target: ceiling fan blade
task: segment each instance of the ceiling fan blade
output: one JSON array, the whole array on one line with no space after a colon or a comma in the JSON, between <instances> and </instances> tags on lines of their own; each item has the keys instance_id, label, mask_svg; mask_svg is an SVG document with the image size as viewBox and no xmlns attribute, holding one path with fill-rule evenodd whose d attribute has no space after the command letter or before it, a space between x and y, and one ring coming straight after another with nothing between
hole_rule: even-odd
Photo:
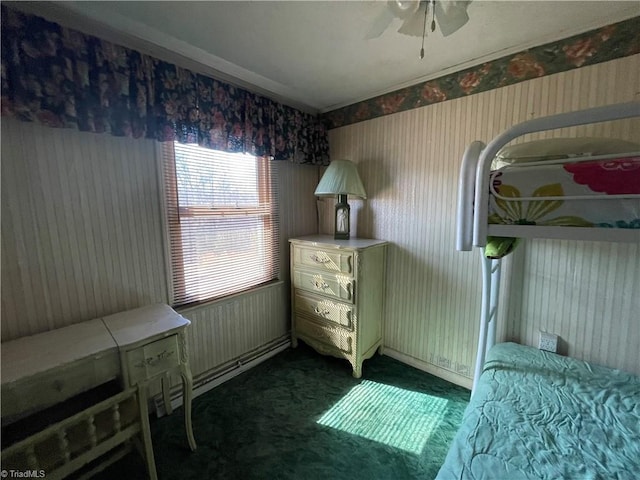
<instances>
[{"instance_id":1,"label":"ceiling fan blade","mask_svg":"<svg viewBox=\"0 0 640 480\"><path fill-rule=\"evenodd\" d=\"M436 1L434 10L437 23L444 37L453 33L462 27L469 21L469 17L467 13L467 9L472 0L468 0L464 1Z\"/></svg>"},{"instance_id":2,"label":"ceiling fan blade","mask_svg":"<svg viewBox=\"0 0 640 480\"><path fill-rule=\"evenodd\" d=\"M405 35L421 37L423 35L424 23L425 9L429 8L429 2L420 2L417 11L403 22L403 25L398 29L398 33L404 34Z\"/></svg>"},{"instance_id":3,"label":"ceiling fan blade","mask_svg":"<svg viewBox=\"0 0 640 480\"><path fill-rule=\"evenodd\" d=\"M380 37L388 27L392 21L395 17L386 7L374 21L366 34L364 38L368 40Z\"/></svg>"}]
</instances>

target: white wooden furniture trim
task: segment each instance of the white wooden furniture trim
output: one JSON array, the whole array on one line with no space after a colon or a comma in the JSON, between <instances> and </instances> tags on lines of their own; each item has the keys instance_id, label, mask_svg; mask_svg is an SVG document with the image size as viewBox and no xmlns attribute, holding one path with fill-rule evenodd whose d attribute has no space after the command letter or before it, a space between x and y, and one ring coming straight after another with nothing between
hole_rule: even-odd
<instances>
[{"instance_id":1,"label":"white wooden furniture trim","mask_svg":"<svg viewBox=\"0 0 640 480\"><path fill-rule=\"evenodd\" d=\"M387 241L364 239L336 240L331 237L323 234L290 239L291 257L292 335L292 346L296 347L299 338L320 353L347 359L351 363L354 377L359 379L362 374L362 362L374 355L377 348L382 354L384 295L386 252Z\"/></svg>"},{"instance_id":2,"label":"white wooden furniture trim","mask_svg":"<svg viewBox=\"0 0 640 480\"><path fill-rule=\"evenodd\" d=\"M2 419L5 424L60 402L112 380L119 378L127 391L137 387L142 415L142 435L148 426L147 395L148 383L161 378L166 411L171 412L169 393L169 375L174 372L180 374L183 384L185 428L189 445L192 450L196 448L191 419L192 375L189 367L185 331L190 322L166 305L158 304L136 309L3 343L1 352L2 396ZM151 445L150 438L145 440L146 459L152 458L148 451ZM155 465L148 465L151 478L155 478ZM64 422L93 411L91 407ZM95 428L87 428L89 440L96 432ZM37 434L24 441L35 441L41 438Z\"/></svg>"},{"instance_id":3,"label":"white wooden furniture trim","mask_svg":"<svg viewBox=\"0 0 640 480\"><path fill-rule=\"evenodd\" d=\"M58 329L1 343L1 402L3 423L48 407L119 377L121 373L118 346L100 318Z\"/></svg>"},{"instance_id":4,"label":"white wooden furniture trim","mask_svg":"<svg viewBox=\"0 0 640 480\"><path fill-rule=\"evenodd\" d=\"M195 451L196 447L192 426L191 413L193 380L189 365L185 329L191 323L168 306L163 304L157 304L115 314L104 318L103 321L119 348L124 388L140 384L146 385L152 380L160 378L162 382L163 398L168 415L172 410L169 393L169 375L174 372L180 375L182 379L184 401L183 405L185 428L190 449Z\"/></svg>"},{"instance_id":5,"label":"white wooden furniture trim","mask_svg":"<svg viewBox=\"0 0 640 480\"><path fill-rule=\"evenodd\" d=\"M88 478L115 461L131 450L131 441L140 438L142 442L142 450L150 480L157 480L157 475L151 439L145 387L141 386L126 390L45 429L3 450L1 456L3 470L24 473L28 471L48 479L61 479L77 471L86 465L108 453L112 454L89 471L81 478Z\"/></svg>"}]
</instances>

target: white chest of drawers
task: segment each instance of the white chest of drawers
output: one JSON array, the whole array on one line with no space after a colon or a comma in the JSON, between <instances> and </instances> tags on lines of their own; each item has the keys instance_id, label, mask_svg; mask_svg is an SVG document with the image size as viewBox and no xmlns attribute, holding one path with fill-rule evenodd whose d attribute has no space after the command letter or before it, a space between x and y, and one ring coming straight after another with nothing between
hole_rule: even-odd
<instances>
[{"instance_id":1,"label":"white chest of drawers","mask_svg":"<svg viewBox=\"0 0 640 480\"><path fill-rule=\"evenodd\" d=\"M387 241L363 239L337 240L327 235L316 235L290 239L292 300L292 346L296 347L299 338L320 353L347 359L351 363L354 377L359 379L362 374L362 362L373 355L377 348L382 354L386 249Z\"/></svg>"}]
</instances>

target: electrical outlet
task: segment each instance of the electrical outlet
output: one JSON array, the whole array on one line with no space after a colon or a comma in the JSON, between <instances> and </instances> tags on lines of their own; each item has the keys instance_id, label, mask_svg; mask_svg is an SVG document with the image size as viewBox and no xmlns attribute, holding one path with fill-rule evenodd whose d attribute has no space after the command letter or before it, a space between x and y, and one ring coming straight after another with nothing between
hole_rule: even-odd
<instances>
[{"instance_id":1,"label":"electrical outlet","mask_svg":"<svg viewBox=\"0 0 640 480\"><path fill-rule=\"evenodd\" d=\"M557 335L541 331L539 333L539 344L538 348L541 350L557 353L558 343L558 337Z\"/></svg>"}]
</instances>

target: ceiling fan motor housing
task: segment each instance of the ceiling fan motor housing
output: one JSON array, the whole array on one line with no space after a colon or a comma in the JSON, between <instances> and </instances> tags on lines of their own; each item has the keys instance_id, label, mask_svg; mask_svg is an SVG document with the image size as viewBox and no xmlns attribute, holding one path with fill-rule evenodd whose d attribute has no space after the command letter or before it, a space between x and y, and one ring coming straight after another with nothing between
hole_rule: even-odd
<instances>
[{"instance_id":1,"label":"ceiling fan motor housing","mask_svg":"<svg viewBox=\"0 0 640 480\"><path fill-rule=\"evenodd\" d=\"M420 6L421 0L389 0L388 4L394 15L402 19L407 18L417 12Z\"/></svg>"}]
</instances>

